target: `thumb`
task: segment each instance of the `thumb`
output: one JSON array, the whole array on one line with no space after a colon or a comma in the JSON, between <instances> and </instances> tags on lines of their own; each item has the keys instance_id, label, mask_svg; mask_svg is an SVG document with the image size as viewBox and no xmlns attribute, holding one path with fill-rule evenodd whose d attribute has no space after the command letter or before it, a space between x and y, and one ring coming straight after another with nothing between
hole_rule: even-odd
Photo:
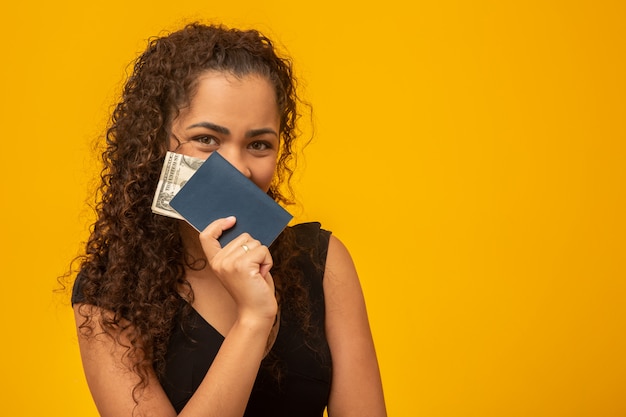
<instances>
[{"instance_id":1,"label":"thumb","mask_svg":"<svg viewBox=\"0 0 626 417\"><path fill-rule=\"evenodd\" d=\"M199 235L200 242L207 257L210 261L221 248L218 238L221 236L224 231L234 226L236 219L233 215L228 217L217 219L208 225Z\"/></svg>"}]
</instances>

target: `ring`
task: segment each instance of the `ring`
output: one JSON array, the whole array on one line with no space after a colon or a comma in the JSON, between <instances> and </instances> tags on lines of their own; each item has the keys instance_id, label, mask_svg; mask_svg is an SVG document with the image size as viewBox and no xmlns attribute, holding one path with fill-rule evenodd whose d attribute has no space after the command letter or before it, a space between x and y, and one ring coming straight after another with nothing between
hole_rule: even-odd
<instances>
[{"instance_id":1,"label":"ring","mask_svg":"<svg viewBox=\"0 0 626 417\"><path fill-rule=\"evenodd\" d=\"M244 244L240 246L243 248L242 249L247 253L250 250L248 246Z\"/></svg>"}]
</instances>

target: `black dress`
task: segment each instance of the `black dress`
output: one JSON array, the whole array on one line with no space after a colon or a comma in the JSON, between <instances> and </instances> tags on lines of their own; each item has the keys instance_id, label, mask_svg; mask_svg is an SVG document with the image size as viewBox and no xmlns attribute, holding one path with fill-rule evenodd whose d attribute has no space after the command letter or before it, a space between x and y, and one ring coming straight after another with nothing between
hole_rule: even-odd
<instances>
[{"instance_id":1,"label":"black dress","mask_svg":"<svg viewBox=\"0 0 626 417\"><path fill-rule=\"evenodd\" d=\"M304 223L293 227L298 244L305 252L297 261L308 289L311 312L311 330L305 334L288 311L281 311L279 332L270 353L262 362L245 411L244 417L321 417L328 402L332 372L331 357L324 329L325 318L323 284L323 276L330 232L320 229L320 223ZM191 314L184 318L180 315L169 342L164 373L160 378L161 384L177 412L182 410L202 381L224 340L223 336L192 309ZM79 284L74 290L72 302L80 302ZM311 258L316 260L317 265L311 262ZM185 301L181 299L181 308Z\"/></svg>"}]
</instances>

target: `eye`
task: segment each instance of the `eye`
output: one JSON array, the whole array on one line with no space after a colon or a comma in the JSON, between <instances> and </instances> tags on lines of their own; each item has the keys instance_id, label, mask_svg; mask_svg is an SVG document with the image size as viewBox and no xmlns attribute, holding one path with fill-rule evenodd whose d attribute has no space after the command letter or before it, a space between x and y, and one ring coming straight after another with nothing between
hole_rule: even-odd
<instances>
[{"instance_id":1,"label":"eye","mask_svg":"<svg viewBox=\"0 0 626 417\"><path fill-rule=\"evenodd\" d=\"M192 141L196 142L203 145L210 146L214 145L218 145L219 143L216 137L208 135L204 135L200 136L192 137Z\"/></svg>"},{"instance_id":2,"label":"eye","mask_svg":"<svg viewBox=\"0 0 626 417\"><path fill-rule=\"evenodd\" d=\"M268 142L264 141L253 141L255 142L251 142L248 146L251 150L260 152L272 149L272 145Z\"/></svg>"},{"instance_id":3,"label":"eye","mask_svg":"<svg viewBox=\"0 0 626 417\"><path fill-rule=\"evenodd\" d=\"M210 135L198 135L191 138L190 142L194 145L194 147L201 151L206 152L212 152L219 148L220 144L219 139L214 136Z\"/></svg>"}]
</instances>

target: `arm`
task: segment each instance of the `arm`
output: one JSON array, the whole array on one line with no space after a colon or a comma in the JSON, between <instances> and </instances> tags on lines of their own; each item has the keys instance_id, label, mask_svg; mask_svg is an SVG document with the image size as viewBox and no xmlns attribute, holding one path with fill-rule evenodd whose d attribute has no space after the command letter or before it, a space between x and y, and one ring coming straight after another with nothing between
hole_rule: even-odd
<instances>
[{"instance_id":1,"label":"arm","mask_svg":"<svg viewBox=\"0 0 626 417\"><path fill-rule=\"evenodd\" d=\"M221 281L236 301L238 309L237 317L204 379L179 416L189 417L230 416L242 416L259 368L276 312L273 281L270 274L271 260L268 249L246 235L240 236L222 249L216 241L221 232L234 224L234 218L219 220L211 224L199 237L213 272ZM153 371L149 372L147 388L137 393L138 405L133 401L132 392L139 380L138 376L128 369L124 345L129 345L124 333L116 334L113 338L104 334L98 323L99 314L111 314L97 307L79 304L75 306L76 324L82 323L81 308L94 318L93 323L95 327L91 337L84 336L79 329L79 344L87 381L100 415L104 417L139 416L170 417L176 414ZM240 246L245 243L251 248L245 252ZM119 344L114 340L119 336Z\"/></svg>"},{"instance_id":2,"label":"arm","mask_svg":"<svg viewBox=\"0 0 626 417\"><path fill-rule=\"evenodd\" d=\"M326 306L326 331L333 362L333 376L328 411L329 417L382 417L386 415L381 379L366 311L364 299L355 267L345 246L335 237L331 235L324 278L324 290Z\"/></svg>"},{"instance_id":3,"label":"arm","mask_svg":"<svg viewBox=\"0 0 626 417\"><path fill-rule=\"evenodd\" d=\"M262 358L271 322L267 325L253 320L240 319L233 325L211 367L198 389L179 416L242 416ZM102 332L102 328L95 323L94 336L86 337L79 332L79 345L86 378L97 409L102 417L139 416L170 417L176 416L175 411L162 388L154 372L150 370L147 388L138 393L138 403L136 409L132 396L132 390L139 381L139 377L127 368L123 355L126 349ZM78 304L74 307L77 324L82 322L82 317L79 312L80 308L91 309L91 314L110 314L96 307ZM120 340L123 345L129 343L122 333Z\"/></svg>"},{"instance_id":4,"label":"arm","mask_svg":"<svg viewBox=\"0 0 626 417\"><path fill-rule=\"evenodd\" d=\"M84 370L88 385L99 413L102 417L117 416L131 416L134 410L138 416L146 416L150 415L168 417L177 415L161 387L154 372L150 372L148 385L142 394L136 409L132 396L132 390L140 380L138 376L129 370L123 357L126 349L104 333L102 328L99 324L99 315L109 315L112 313L97 307L78 303L74 307L75 320L78 327L83 321L82 313L86 313L93 318L92 324L94 328L90 336L84 335L81 329L77 329L79 346ZM130 344L123 334L118 334L120 342L125 345Z\"/></svg>"}]
</instances>

